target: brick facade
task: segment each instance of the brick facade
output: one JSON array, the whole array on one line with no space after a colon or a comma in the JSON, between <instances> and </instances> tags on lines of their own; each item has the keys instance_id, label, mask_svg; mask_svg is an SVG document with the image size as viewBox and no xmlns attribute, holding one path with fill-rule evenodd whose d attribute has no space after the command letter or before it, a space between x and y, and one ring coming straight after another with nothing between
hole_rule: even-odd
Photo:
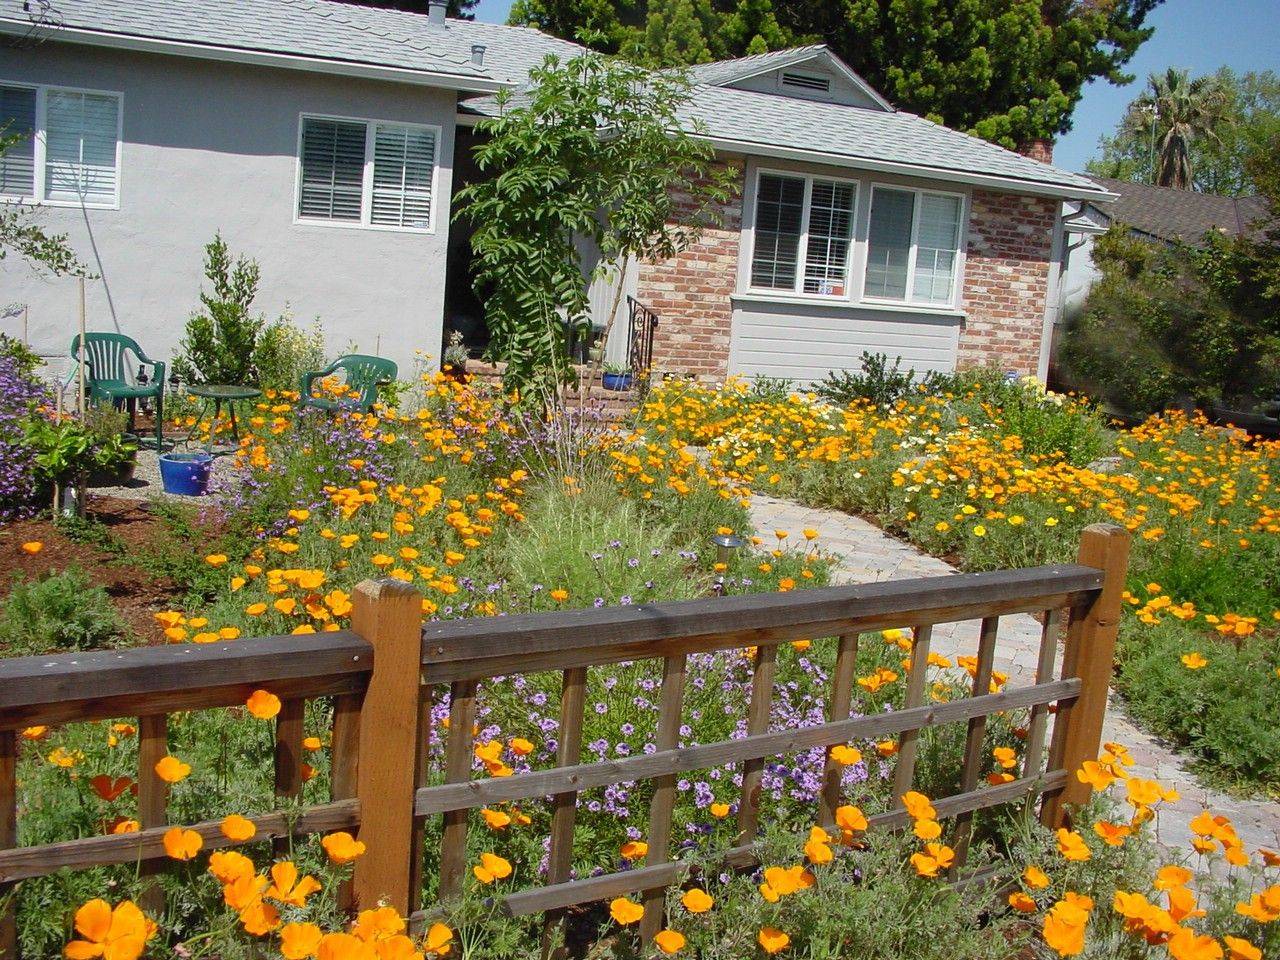
<instances>
[{"instance_id":1,"label":"brick facade","mask_svg":"<svg viewBox=\"0 0 1280 960\"><path fill-rule=\"evenodd\" d=\"M1057 200L975 190L972 199L963 283L963 301L966 319L959 341L957 366L961 368L991 364L1024 376L1037 374L1047 295L1053 231L1059 205Z\"/></svg>"},{"instance_id":2,"label":"brick facade","mask_svg":"<svg viewBox=\"0 0 1280 960\"><path fill-rule=\"evenodd\" d=\"M960 368L991 364L1026 376L1037 373L1047 294L1053 230L1058 208L1056 200L973 190L963 283L966 322L960 333L957 364ZM732 296L736 287L742 219L741 193L720 207L723 225L705 231L697 244L676 257L657 263L642 263L638 270L636 297L661 316L654 341L653 368L655 375L672 374L707 381L723 380L728 374L732 318ZM732 163L741 185L743 165ZM692 205L686 200L679 208L687 213Z\"/></svg>"},{"instance_id":3,"label":"brick facade","mask_svg":"<svg viewBox=\"0 0 1280 960\"><path fill-rule=\"evenodd\" d=\"M734 172L740 192L719 207L722 225L704 230L699 242L675 257L658 263L641 263L637 278L637 299L658 313L661 319L655 334L653 357L654 375L671 374L709 381L723 380L728 374L732 309L731 296L735 292L742 221L741 191L744 168L740 162L727 162ZM687 217L694 209L690 198L677 196L677 209Z\"/></svg>"}]
</instances>

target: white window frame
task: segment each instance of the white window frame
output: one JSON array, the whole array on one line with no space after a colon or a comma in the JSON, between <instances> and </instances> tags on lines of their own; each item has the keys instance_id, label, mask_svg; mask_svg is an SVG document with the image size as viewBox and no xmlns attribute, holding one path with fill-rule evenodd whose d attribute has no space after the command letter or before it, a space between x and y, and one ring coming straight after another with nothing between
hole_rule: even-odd
<instances>
[{"instance_id":1,"label":"white window frame","mask_svg":"<svg viewBox=\"0 0 1280 960\"><path fill-rule=\"evenodd\" d=\"M295 155L295 191L293 199L293 223L297 225L419 234L432 234L436 232L442 145L442 127L438 125L393 119L336 115L311 112L303 112L299 114ZM303 172L302 151L304 123L308 120L332 121L363 124L365 128L365 155L362 182L360 219L356 221L306 217L300 214ZM373 184L373 172L376 129L379 124L433 132L435 156L432 169L430 214L428 227L414 227L371 223Z\"/></svg>"},{"instance_id":2,"label":"white window frame","mask_svg":"<svg viewBox=\"0 0 1280 960\"><path fill-rule=\"evenodd\" d=\"M824 302L848 302L854 287L853 269L855 248L858 241L858 213L861 196L861 183L858 179L781 169L759 168L755 172L754 188L751 200L751 246L746 262L746 292L754 294L801 298ZM757 217L761 180L764 175L804 180L804 194L795 282L790 290L776 287L753 286L752 279L758 222ZM805 292L804 285L808 258L809 230L813 185L816 180L852 186L854 192L850 224L850 232L844 265L846 278L844 294L828 294Z\"/></svg>"},{"instance_id":3,"label":"white window frame","mask_svg":"<svg viewBox=\"0 0 1280 960\"><path fill-rule=\"evenodd\" d=\"M86 88L52 84L37 84L0 78L0 86L34 90L36 94L33 161L34 165L33 194L29 196L0 195L0 201L54 207L119 210L122 187L122 160L124 97L123 91ZM59 92L111 97L116 100L117 108L115 144L115 192L110 202L99 201L48 199L46 195L47 183L47 97L50 92Z\"/></svg>"},{"instance_id":4,"label":"white window frame","mask_svg":"<svg viewBox=\"0 0 1280 960\"><path fill-rule=\"evenodd\" d=\"M873 183L871 187L865 217L866 227L863 233L865 252L859 273L858 301L870 305L908 307L936 310L957 307L958 292L961 286L964 271L969 199L967 193L901 185L890 183ZM914 194L913 214L908 255L905 298L901 299L871 296L866 294L866 276L871 247L870 230L871 214L878 189ZM959 202L958 236L951 285L947 299L939 301L921 300L913 298L918 247L918 232L924 196L956 198Z\"/></svg>"}]
</instances>

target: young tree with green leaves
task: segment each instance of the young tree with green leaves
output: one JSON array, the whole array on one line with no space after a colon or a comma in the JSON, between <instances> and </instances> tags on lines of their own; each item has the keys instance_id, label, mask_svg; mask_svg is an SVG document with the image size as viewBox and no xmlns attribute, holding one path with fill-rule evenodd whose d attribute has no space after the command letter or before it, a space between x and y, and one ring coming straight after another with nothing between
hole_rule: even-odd
<instances>
[{"instance_id":1,"label":"young tree with green leaves","mask_svg":"<svg viewBox=\"0 0 1280 960\"><path fill-rule=\"evenodd\" d=\"M219 234L205 247L204 272L213 290L199 292L203 310L190 316L173 365L174 372L188 382L228 385L244 385L252 383L256 378L253 360L258 335L264 324L264 318L249 312L259 285L260 269L256 261L242 255L234 260L224 239Z\"/></svg>"},{"instance_id":2,"label":"young tree with green leaves","mask_svg":"<svg viewBox=\"0 0 1280 960\"><path fill-rule=\"evenodd\" d=\"M491 341L490 358L507 362L506 385L511 388L564 383L572 378L566 349L569 330L584 332L589 322L588 283L598 276L617 276L613 317L621 298L621 280L629 261L666 259L688 248L715 217L715 204L728 198L733 187L727 172L718 169L711 147L681 126L678 109L688 96L688 80L676 72L653 73L626 61L590 52L563 62L553 56L532 72L530 92L517 97L499 93L500 113L477 124L482 139L474 154L483 177L459 191L456 216L471 222L476 288L484 302ZM600 251L600 260L588 272L582 258L583 240Z\"/></svg>"},{"instance_id":3,"label":"young tree with green leaves","mask_svg":"<svg viewBox=\"0 0 1280 960\"><path fill-rule=\"evenodd\" d=\"M87 268L77 257L69 244L65 234L50 234L35 222L36 209L20 203L0 202L0 261L12 253L35 268L46 270L53 275L89 276ZM6 135L0 129L0 164L6 153L19 142L18 136Z\"/></svg>"},{"instance_id":4,"label":"young tree with green leaves","mask_svg":"<svg viewBox=\"0 0 1280 960\"><path fill-rule=\"evenodd\" d=\"M1133 79L1122 70L1151 32L1144 19L1163 0L1113 0L1083 3L1074 0L829 0L584 0L516 0L510 22L533 25L567 39L577 39L582 28L600 32L597 47L655 65L697 63L709 53L714 60L821 41L899 107L1011 147L1066 132L1085 83L1099 78L1122 84ZM651 32L648 28L650 14L658 14L666 25Z\"/></svg>"}]
</instances>

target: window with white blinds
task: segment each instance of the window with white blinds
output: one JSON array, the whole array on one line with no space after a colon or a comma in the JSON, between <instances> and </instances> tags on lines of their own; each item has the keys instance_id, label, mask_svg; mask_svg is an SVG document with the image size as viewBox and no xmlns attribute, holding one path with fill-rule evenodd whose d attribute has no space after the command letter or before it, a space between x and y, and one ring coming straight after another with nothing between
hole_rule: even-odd
<instances>
[{"instance_id":1,"label":"window with white blinds","mask_svg":"<svg viewBox=\"0 0 1280 960\"><path fill-rule=\"evenodd\" d=\"M119 135L121 119L120 95L60 88L0 85L0 125L6 138L12 140L0 161L0 196L30 200L98 206L115 206L119 196Z\"/></svg>"},{"instance_id":2,"label":"window with white blinds","mask_svg":"<svg viewBox=\"0 0 1280 960\"><path fill-rule=\"evenodd\" d=\"M425 126L317 117L303 117L300 141L300 173L297 214L300 220L317 221L431 231L438 138L438 129Z\"/></svg>"},{"instance_id":3,"label":"window with white blinds","mask_svg":"<svg viewBox=\"0 0 1280 960\"><path fill-rule=\"evenodd\" d=\"M867 247L867 259L863 294L865 298L931 305L946 305L954 301L964 200L958 195L877 186L873 188Z\"/></svg>"},{"instance_id":4,"label":"window with white blinds","mask_svg":"<svg viewBox=\"0 0 1280 960\"><path fill-rule=\"evenodd\" d=\"M0 196L26 199L35 197L35 141L37 92L35 88L13 87L0 87L0 138L4 138L7 148L0 157Z\"/></svg>"},{"instance_id":5,"label":"window with white blinds","mask_svg":"<svg viewBox=\"0 0 1280 960\"><path fill-rule=\"evenodd\" d=\"M119 100L115 96L52 89L46 93L45 117L46 157L45 199L104 204L114 203L117 192L117 144Z\"/></svg>"},{"instance_id":6,"label":"window with white blinds","mask_svg":"<svg viewBox=\"0 0 1280 960\"><path fill-rule=\"evenodd\" d=\"M849 264L857 190L856 183L811 177L762 173L758 181L755 206L754 239L751 270L751 286L755 288L839 297L847 296Z\"/></svg>"}]
</instances>

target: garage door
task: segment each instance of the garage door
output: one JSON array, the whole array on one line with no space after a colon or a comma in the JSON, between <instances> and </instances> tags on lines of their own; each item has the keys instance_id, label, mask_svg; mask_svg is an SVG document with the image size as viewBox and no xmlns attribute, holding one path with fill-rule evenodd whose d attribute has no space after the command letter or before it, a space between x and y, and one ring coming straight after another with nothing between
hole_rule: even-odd
<instances>
[{"instance_id":1,"label":"garage door","mask_svg":"<svg viewBox=\"0 0 1280 960\"><path fill-rule=\"evenodd\" d=\"M901 359L902 369L951 372L955 367L961 316L875 310L838 306L737 302L733 313L730 372L747 377L763 376L810 382L823 379L830 370L860 371L863 351Z\"/></svg>"}]
</instances>

